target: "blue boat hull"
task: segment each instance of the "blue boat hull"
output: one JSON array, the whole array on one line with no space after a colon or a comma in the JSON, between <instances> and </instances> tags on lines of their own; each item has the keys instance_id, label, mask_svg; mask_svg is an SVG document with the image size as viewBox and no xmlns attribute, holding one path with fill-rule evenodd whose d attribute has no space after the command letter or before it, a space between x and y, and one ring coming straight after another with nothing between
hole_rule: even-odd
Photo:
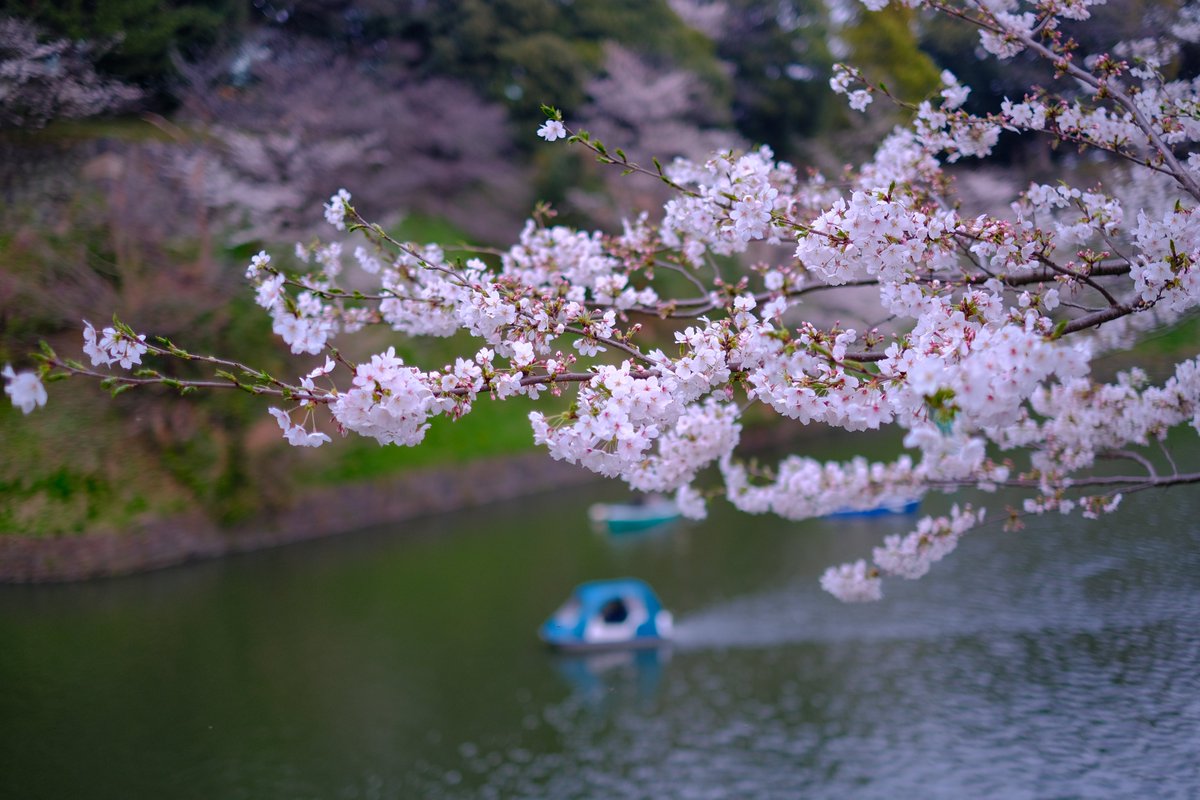
<instances>
[{"instance_id":1,"label":"blue boat hull","mask_svg":"<svg viewBox=\"0 0 1200 800\"><path fill-rule=\"evenodd\" d=\"M542 641L551 648L562 652L581 653L620 650L645 649L660 647L670 644L670 639L656 636L640 636L629 640L601 642L585 642L577 639L569 640L564 639L554 640L541 636Z\"/></svg>"},{"instance_id":2,"label":"blue boat hull","mask_svg":"<svg viewBox=\"0 0 1200 800\"><path fill-rule=\"evenodd\" d=\"M891 515L907 515L917 513L921 500L914 500L899 506L883 506L860 510L840 510L827 515L828 518L872 517Z\"/></svg>"}]
</instances>

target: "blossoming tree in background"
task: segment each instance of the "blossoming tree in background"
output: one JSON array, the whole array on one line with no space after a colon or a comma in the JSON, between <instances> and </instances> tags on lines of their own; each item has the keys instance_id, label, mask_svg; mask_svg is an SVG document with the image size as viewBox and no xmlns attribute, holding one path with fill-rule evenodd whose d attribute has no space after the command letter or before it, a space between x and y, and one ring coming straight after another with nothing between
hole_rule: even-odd
<instances>
[{"instance_id":1,"label":"blossoming tree in background","mask_svg":"<svg viewBox=\"0 0 1200 800\"><path fill-rule=\"evenodd\" d=\"M143 92L134 86L103 78L96 73L93 63L108 49L102 44L62 40L42 41L41 31L33 24L8 17L0 19L0 128L40 128L55 119L78 119L129 106L142 97Z\"/></svg>"},{"instance_id":2,"label":"blossoming tree in background","mask_svg":"<svg viewBox=\"0 0 1200 800\"><path fill-rule=\"evenodd\" d=\"M529 414L535 440L554 456L646 491L672 491L687 516L702 517L708 499L720 493L740 510L798 519L910 500L930 491L1008 487L1025 492L1023 513L1106 514L1130 491L1200 482L1200 473L1178 469L1164 442L1172 427L1200 424L1200 359L1183 360L1160 386L1136 368L1105 384L1092 375L1092 362L1182 318L1200 304L1200 153L1200 83L1163 76L1180 42L1200 39L1200 16L1186 9L1159 39L1117 43L1109 53L1079 53L1063 28L1089 18L1092 0L913 2L978 28L982 48L999 60L1029 52L1046 63L1045 86L1006 100L998 113L976 117L962 108L969 89L945 72L940 95L912 107L912 123L887 135L871 161L834 179L777 162L768 150L717 154L705 163L637 164L550 110L540 136L590 150L603 164L663 181L675 191L658 216L634 216L618 234L586 232L532 220L497 262L450 260L439 248L396 241L338 192L324 208L330 226L355 237L297 246L296 257L311 268L294 275L260 252L246 274L291 351L319 356L320 366L294 381L114 325L85 329L85 364L45 350L37 373L5 371L11 400L28 412L46 400L38 378L92 375L116 391L151 383L179 389L237 388L276 399L271 411L291 444L316 447L330 438L319 427L375 438L380 444L418 445L434 417L461 418L484 395L496 400L574 393L567 412ZM1028 186L1002 215L960 214L946 164L989 156L1004 131L1075 145L1087 155L1088 178ZM794 454L771 468L751 468L737 456L742 414L752 405L766 406L782 417L857 432L899 425L911 454L890 462L823 463ZM821 585L843 600L879 599L883 575L919 578L985 516L982 508L956 507L945 517L924 517L909 535L890 537L866 560L827 570ZM406 336L446 336L467 330L480 344L438 370L403 363L392 348L354 364L333 348L334 340L370 325L384 325ZM819 322L808 310L843 292L869 293L868 325L853 328ZM889 93L846 67L831 82L859 110ZM180 380L155 365L175 358L209 367L211 380ZM752 248L756 261L735 275L727 264ZM1125 461L1120 474L1095 469L1100 459ZM700 473L715 464L723 486L706 485ZM688 290L667 294L666 275Z\"/></svg>"}]
</instances>

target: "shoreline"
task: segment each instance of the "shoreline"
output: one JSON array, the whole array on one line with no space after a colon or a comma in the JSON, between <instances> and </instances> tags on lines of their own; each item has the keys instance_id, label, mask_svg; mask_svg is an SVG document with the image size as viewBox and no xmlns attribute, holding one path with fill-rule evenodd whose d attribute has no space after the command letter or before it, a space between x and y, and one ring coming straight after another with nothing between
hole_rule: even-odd
<instances>
[{"instance_id":1,"label":"shoreline","mask_svg":"<svg viewBox=\"0 0 1200 800\"><path fill-rule=\"evenodd\" d=\"M200 511L148 521L125 533L107 531L46 537L0 536L0 584L64 583L131 574L176 566L189 562L351 533L360 530L604 480L586 469L552 460L545 452L539 451L414 472L388 478L315 490L301 494L284 510L223 528Z\"/></svg>"}]
</instances>

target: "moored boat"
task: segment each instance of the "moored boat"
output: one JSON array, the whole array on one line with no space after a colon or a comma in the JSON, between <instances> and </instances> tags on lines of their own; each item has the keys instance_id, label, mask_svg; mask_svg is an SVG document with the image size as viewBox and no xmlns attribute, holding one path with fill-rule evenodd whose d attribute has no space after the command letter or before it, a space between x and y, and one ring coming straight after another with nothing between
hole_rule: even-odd
<instances>
[{"instance_id":1,"label":"moored boat","mask_svg":"<svg viewBox=\"0 0 1200 800\"><path fill-rule=\"evenodd\" d=\"M920 499L895 501L861 509L844 508L831 513L825 516L831 518L862 517L871 517L887 515L905 515L917 513L920 503Z\"/></svg>"},{"instance_id":2,"label":"moored boat","mask_svg":"<svg viewBox=\"0 0 1200 800\"><path fill-rule=\"evenodd\" d=\"M640 531L659 526L677 519L681 516L679 508L672 500L665 498L655 498L643 503L612 504L598 503L588 508L588 516L593 525L611 533L624 533Z\"/></svg>"}]
</instances>

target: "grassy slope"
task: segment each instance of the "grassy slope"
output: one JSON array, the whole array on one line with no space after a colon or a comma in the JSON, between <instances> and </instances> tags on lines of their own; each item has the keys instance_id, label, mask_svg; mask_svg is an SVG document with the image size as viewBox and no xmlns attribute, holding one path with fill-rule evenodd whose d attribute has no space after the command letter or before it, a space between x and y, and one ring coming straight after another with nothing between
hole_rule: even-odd
<instances>
[{"instance_id":1,"label":"grassy slope","mask_svg":"<svg viewBox=\"0 0 1200 800\"><path fill-rule=\"evenodd\" d=\"M11 405L0 403L0 534L45 535L103 529L121 530L145 514L167 514L184 510L193 503L189 495L162 471L155 454L137 439L124 434L126 422L104 396L84 386L65 387L57 383L50 404L27 417Z\"/></svg>"},{"instance_id":2,"label":"grassy slope","mask_svg":"<svg viewBox=\"0 0 1200 800\"><path fill-rule=\"evenodd\" d=\"M167 515L201 507L222 516L229 506L272 490L278 497L279 487L252 484L277 477L287 484L289 476L243 470L236 477L252 485L221 486L220 460L229 458L217 436L193 437L185 446L167 450L154 446L146 435L132 432L127 414L140 415L137 393L123 395L118 404L82 380L51 384L49 405L26 417L8 403L0 403L0 535L57 535L101 529L123 530L142 517ZM267 401L223 394L172 402L196 404L206 414L229 419L229 403L258 407L260 419L239 434L247 439L250 455L262 461L281 455L294 469L290 477L306 487L375 478L414 469L466 462L473 458L518 452L534 446L526 417L532 404L520 400L500 404L482 398L472 413L457 423L438 418L421 447L385 447L353 435L316 451L297 452L283 444L274 422L265 413ZM408 361L429 368L446 362L468 345L456 340L401 340L398 335L382 330L372 332L362 345L379 346L395 343ZM410 215L392 231L400 239L458 244L468 239L461 231L441 219ZM252 335L238 328L233 338ZM70 356L71 345L59 348Z\"/></svg>"}]
</instances>

